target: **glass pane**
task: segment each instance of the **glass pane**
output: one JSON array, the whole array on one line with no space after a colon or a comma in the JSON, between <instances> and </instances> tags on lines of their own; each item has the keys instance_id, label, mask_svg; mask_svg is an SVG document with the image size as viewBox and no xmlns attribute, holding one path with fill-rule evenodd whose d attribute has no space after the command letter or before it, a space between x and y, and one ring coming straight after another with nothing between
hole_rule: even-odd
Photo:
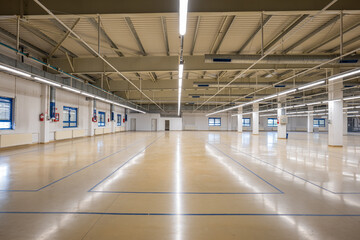
<instances>
[{"instance_id":1,"label":"glass pane","mask_svg":"<svg viewBox=\"0 0 360 240\"><path fill-rule=\"evenodd\" d=\"M0 120L10 120L11 118L11 105L10 103L6 103L0 102Z\"/></svg>"},{"instance_id":2,"label":"glass pane","mask_svg":"<svg viewBox=\"0 0 360 240\"><path fill-rule=\"evenodd\" d=\"M65 109L63 111L63 120L64 122L69 121L69 110Z\"/></svg>"},{"instance_id":3,"label":"glass pane","mask_svg":"<svg viewBox=\"0 0 360 240\"><path fill-rule=\"evenodd\" d=\"M76 121L77 120L76 117L76 111L75 110L71 110L70 113L70 121Z\"/></svg>"},{"instance_id":4,"label":"glass pane","mask_svg":"<svg viewBox=\"0 0 360 240\"><path fill-rule=\"evenodd\" d=\"M219 118L215 118L215 126L221 126L221 119Z\"/></svg>"},{"instance_id":5,"label":"glass pane","mask_svg":"<svg viewBox=\"0 0 360 240\"><path fill-rule=\"evenodd\" d=\"M0 122L0 129L10 129L11 127L11 123L9 122Z\"/></svg>"},{"instance_id":6,"label":"glass pane","mask_svg":"<svg viewBox=\"0 0 360 240\"><path fill-rule=\"evenodd\" d=\"M70 127L76 127L77 126L76 122L71 122L70 125Z\"/></svg>"}]
</instances>

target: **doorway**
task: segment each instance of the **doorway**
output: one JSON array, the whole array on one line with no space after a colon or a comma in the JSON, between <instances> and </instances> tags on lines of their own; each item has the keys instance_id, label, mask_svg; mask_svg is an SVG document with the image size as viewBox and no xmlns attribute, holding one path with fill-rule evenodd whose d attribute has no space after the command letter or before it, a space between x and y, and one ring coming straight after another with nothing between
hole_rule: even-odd
<instances>
[{"instance_id":1,"label":"doorway","mask_svg":"<svg viewBox=\"0 0 360 240\"><path fill-rule=\"evenodd\" d=\"M130 130L132 131L136 131L136 119L134 118L131 119Z\"/></svg>"},{"instance_id":2,"label":"doorway","mask_svg":"<svg viewBox=\"0 0 360 240\"><path fill-rule=\"evenodd\" d=\"M151 119L151 131L157 131L157 119Z\"/></svg>"},{"instance_id":3,"label":"doorway","mask_svg":"<svg viewBox=\"0 0 360 240\"><path fill-rule=\"evenodd\" d=\"M169 131L170 129L170 120L165 120L165 131Z\"/></svg>"}]
</instances>

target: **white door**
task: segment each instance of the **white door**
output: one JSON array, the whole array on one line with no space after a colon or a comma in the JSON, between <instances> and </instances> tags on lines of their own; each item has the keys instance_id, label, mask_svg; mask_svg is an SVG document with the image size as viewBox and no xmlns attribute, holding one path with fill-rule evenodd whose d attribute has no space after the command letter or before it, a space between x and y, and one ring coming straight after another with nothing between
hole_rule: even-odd
<instances>
[{"instance_id":1,"label":"white door","mask_svg":"<svg viewBox=\"0 0 360 240\"><path fill-rule=\"evenodd\" d=\"M151 119L151 131L157 131L157 119Z\"/></svg>"},{"instance_id":2,"label":"white door","mask_svg":"<svg viewBox=\"0 0 360 240\"><path fill-rule=\"evenodd\" d=\"M132 131L136 131L136 119L132 118L131 121L131 126L130 130Z\"/></svg>"}]
</instances>

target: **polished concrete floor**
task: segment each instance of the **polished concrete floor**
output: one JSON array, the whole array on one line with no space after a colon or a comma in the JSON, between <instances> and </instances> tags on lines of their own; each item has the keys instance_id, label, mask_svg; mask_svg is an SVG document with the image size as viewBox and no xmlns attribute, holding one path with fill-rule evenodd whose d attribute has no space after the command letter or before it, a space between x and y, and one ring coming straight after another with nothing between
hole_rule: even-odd
<instances>
[{"instance_id":1,"label":"polished concrete floor","mask_svg":"<svg viewBox=\"0 0 360 240\"><path fill-rule=\"evenodd\" d=\"M344 136L344 148L327 147L327 134L289 133L289 140L278 140L275 132L264 133L256 136L250 133L222 132L127 132L122 133L8 149L0 151L0 239L67 239L94 239L98 240L115 239L172 239L176 240L229 239L360 239L360 136Z\"/></svg>"}]
</instances>

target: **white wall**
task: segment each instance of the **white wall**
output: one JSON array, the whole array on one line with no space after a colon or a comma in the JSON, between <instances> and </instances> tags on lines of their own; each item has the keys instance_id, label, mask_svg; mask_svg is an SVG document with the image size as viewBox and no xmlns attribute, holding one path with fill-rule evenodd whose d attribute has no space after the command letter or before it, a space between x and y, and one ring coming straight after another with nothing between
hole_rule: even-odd
<instances>
[{"instance_id":1,"label":"white wall","mask_svg":"<svg viewBox=\"0 0 360 240\"><path fill-rule=\"evenodd\" d=\"M173 131L178 130L182 130L182 118L175 118L161 117L160 114L146 114L136 113L132 113L128 115L128 119L129 129L131 124L131 119L136 119L136 131L151 131L151 120L156 118L157 122L157 131L164 131L165 129L165 120L169 120L170 122L170 130Z\"/></svg>"},{"instance_id":2,"label":"white wall","mask_svg":"<svg viewBox=\"0 0 360 240\"><path fill-rule=\"evenodd\" d=\"M33 136L33 141L34 143L38 142L40 129L39 116L41 112L40 108L41 104L41 98L40 100L41 90L41 86L37 83L0 72L0 96L10 98L14 98L15 108L14 116L15 130L0 130L0 134L8 134L31 133Z\"/></svg>"},{"instance_id":3,"label":"white wall","mask_svg":"<svg viewBox=\"0 0 360 240\"><path fill-rule=\"evenodd\" d=\"M165 129L165 120L169 120L170 122L170 131L181 131L183 129L182 122L182 118L178 117L180 118L160 118L159 130L162 131L166 130Z\"/></svg>"},{"instance_id":4,"label":"white wall","mask_svg":"<svg viewBox=\"0 0 360 240\"><path fill-rule=\"evenodd\" d=\"M208 125L208 117L203 113L184 113L183 116L183 129L186 130L195 130L206 131L215 128L210 128ZM237 127L237 121L236 117L231 117L231 114L225 113L223 114L218 114L210 117L220 117L221 119L221 127L219 127L219 130L226 131L236 131Z\"/></svg>"},{"instance_id":5,"label":"white wall","mask_svg":"<svg viewBox=\"0 0 360 240\"><path fill-rule=\"evenodd\" d=\"M0 130L0 135L9 134L16 134L25 133L32 134L33 143L39 143L40 127L39 115L41 114L41 84L33 81L17 77L4 73L0 72L0 97L14 98L14 116L15 130ZM49 140L53 142L56 131L70 131L76 129L85 130L85 134L87 137L91 118L92 118L91 105L84 96L57 88L56 89L56 112L59 113L59 122L49 122ZM77 128L63 128L63 106L78 108L78 124ZM105 128L111 128L110 113L110 104L99 101L97 101L97 112L102 111L106 113L106 117ZM117 114L121 114L123 119L125 116L125 109L117 106L114 107L115 121L117 120ZM126 123L122 123L123 130L125 130ZM94 123L94 128L98 128L98 124ZM48 105L46 109L50 109Z\"/></svg>"}]
</instances>

